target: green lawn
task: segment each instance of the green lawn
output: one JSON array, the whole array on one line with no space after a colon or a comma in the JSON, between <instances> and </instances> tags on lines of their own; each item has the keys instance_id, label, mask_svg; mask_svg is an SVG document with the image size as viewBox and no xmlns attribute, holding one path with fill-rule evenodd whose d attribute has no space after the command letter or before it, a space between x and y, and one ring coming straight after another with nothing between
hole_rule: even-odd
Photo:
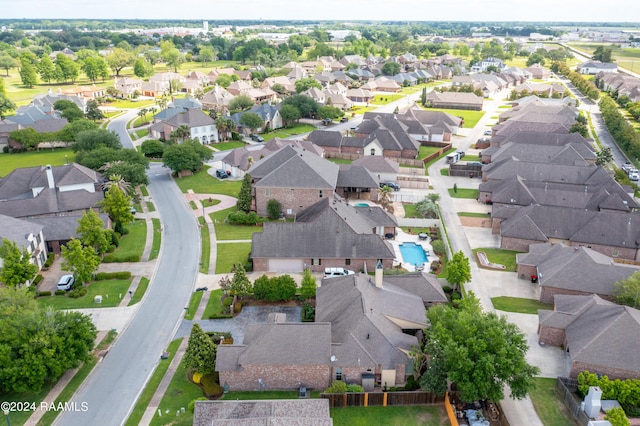
<instances>
[{"instance_id":1,"label":"green lawn","mask_svg":"<svg viewBox=\"0 0 640 426\"><path fill-rule=\"evenodd\" d=\"M216 314L221 314L224 308L221 302L222 293L222 289L219 289L211 291L207 305L204 311L201 319L209 319L210 316Z\"/></svg>"},{"instance_id":2,"label":"green lawn","mask_svg":"<svg viewBox=\"0 0 640 426\"><path fill-rule=\"evenodd\" d=\"M112 253L105 255L104 262L128 262L137 255L140 259L143 253L146 240L146 221L142 220L136 220L125 227L130 232L121 238L119 247Z\"/></svg>"},{"instance_id":3,"label":"green lawn","mask_svg":"<svg viewBox=\"0 0 640 426\"><path fill-rule=\"evenodd\" d=\"M263 138L267 141L277 137L280 138L285 138L296 135L307 133L315 130L315 126L310 124L302 123L286 128L282 128L272 132L264 134L262 134Z\"/></svg>"},{"instance_id":4,"label":"green lawn","mask_svg":"<svg viewBox=\"0 0 640 426\"><path fill-rule=\"evenodd\" d=\"M416 204L403 204L405 215L404 217L409 218L417 218L421 217L417 214L416 208Z\"/></svg>"},{"instance_id":5,"label":"green lawn","mask_svg":"<svg viewBox=\"0 0 640 426\"><path fill-rule=\"evenodd\" d=\"M152 218L153 230L153 237L152 248L151 252L149 256L149 260L157 259L161 244L161 224L160 219L156 218Z\"/></svg>"},{"instance_id":6,"label":"green lawn","mask_svg":"<svg viewBox=\"0 0 640 426\"><path fill-rule=\"evenodd\" d=\"M441 111L450 114L454 116L463 118L464 120L463 128L474 128L481 118L484 116L485 112L483 111L473 111L465 110L449 109L431 108L426 109L432 111Z\"/></svg>"},{"instance_id":7,"label":"green lawn","mask_svg":"<svg viewBox=\"0 0 640 426\"><path fill-rule=\"evenodd\" d=\"M193 210L197 210L198 208L197 203L196 205L195 201L191 200L190 202L189 200L189 204L192 209Z\"/></svg>"},{"instance_id":8,"label":"green lawn","mask_svg":"<svg viewBox=\"0 0 640 426\"><path fill-rule=\"evenodd\" d=\"M349 117L349 118L353 117L354 115L363 114L372 111L378 107L370 106L355 106L345 115Z\"/></svg>"},{"instance_id":9,"label":"green lawn","mask_svg":"<svg viewBox=\"0 0 640 426\"><path fill-rule=\"evenodd\" d=\"M149 283L149 279L145 277L141 277L141 279L131 299L128 304L128 306L134 305L134 304L139 302L141 300L145 293L148 287Z\"/></svg>"},{"instance_id":10,"label":"green lawn","mask_svg":"<svg viewBox=\"0 0 640 426\"><path fill-rule=\"evenodd\" d=\"M228 195L234 197L238 195L242 182L228 179L220 180L211 176L206 172L207 166L204 167L204 168L193 175L175 179L175 181L183 193L187 193L190 188L196 193L203 194L219 194Z\"/></svg>"},{"instance_id":11,"label":"green lawn","mask_svg":"<svg viewBox=\"0 0 640 426\"><path fill-rule=\"evenodd\" d=\"M354 161L352 160L336 158L328 158L326 159L336 164L350 164Z\"/></svg>"},{"instance_id":12,"label":"green lawn","mask_svg":"<svg viewBox=\"0 0 640 426\"><path fill-rule=\"evenodd\" d=\"M39 392L28 392L20 393L2 394L2 401L12 402L31 403L35 404L37 408L42 400L43 401L56 383L46 383ZM32 413L30 410L24 410L22 411L13 411L10 413L8 418L12 425L24 425ZM1 423L4 425L6 418Z\"/></svg>"},{"instance_id":13,"label":"green lawn","mask_svg":"<svg viewBox=\"0 0 640 426\"><path fill-rule=\"evenodd\" d=\"M417 159L423 159L432 154L436 152L440 149L439 147L425 146L421 145L419 149L418 155Z\"/></svg>"},{"instance_id":14,"label":"green lawn","mask_svg":"<svg viewBox=\"0 0 640 426\"><path fill-rule=\"evenodd\" d=\"M214 206L220 203L222 201L218 199L208 198L210 199L204 199L200 200L202 205L206 208L207 207Z\"/></svg>"},{"instance_id":15,"label":"green lawn","mask_svg":"<svg viewBox=\"0 0 640 426\"><path fill-rule=\"evenodd\" d=\"M449 195L453 198L475 199L479 196L479 191L475 189L461 188L458 187L456 192L455 193L453 188L448 188Z\"/></svg>"},{"instance_id":16,"label":"green lawn","mask_svg":"<svg viewBox=\"0 0 640 426\"><path fill-rule=\"evenodd\" d=\"M243 265L247 262L249 254L251 250L251 243L247 242L248 243L237 243L229 244L221 243L217 245L217 253L224 253L224 256L218 256L216 267L216 274L225 273L229 273L233 267L234 264L238 265L239 264Z\"/></svg>"},{"instance_id":17,"label":"green lawn","mask_svg":"<svg viewBox=\"0 0 640 426\"><path fill-rule=\"evenodd\" d=\"M449 176L449 169L448 167L446 168L441 168L440 171L440 175L445 176Z\"/></svg>"},{"instance_id":18,"label":"green lawn","mask_svg":"<svg viewBox=\"0 0 640 426\"><path fill-rule=\"evenodd\" d=\"M188 309L186 310L184 318L187 320L193 320L195 314L202 299L203 295L203 291L197 291L193 293L189 303Z\"/></svg>"},{"instance_id":19,"label":"green lawn","mask_svg":"<svg viewBox=\"0 0 640 426\"><path fill-rule=\"evenodd\" d=\"M200 387L190 382L187 377L187 369L182 361L181 361L159 405L162 414L159 418L157 410L150 424L153 426L167 425L178 426L191 426L193 422L193 413L189 412L188 407L189 402L203 396L203 392ZM185 413L179 415L175 414L182 409L184 407Z\"/></svg>"},{"instance_id":20,"label":"green lawn","mask_svg":"<svg viewBox=\"0 0 640 426\"><path fill-rule=\"evenodd\" d=\"M465 161L467 162L480 161L480 157L477 155L467 155L469 154L465 155L464 160Z\"/></svg>"},{"instance_id":21,"label":"green lawn","mask_svg":"<svg viewBox=\"0 0 640 426\"><path fill-rule=\"evenodd\" d=\"M260 226L232 225L224 222L229 213L236 211L236 207L230 207L230 208L209 214L212 220L213 220L216 232L216 240L251 240L253 232L262 232L263 228Z\"/></svg>"},{"instance_id":22,"label":"green lawn","mask_svg":"<svg viewBox=\"0 0 640 426\"><path fill-rule=\"evenodd\" d=\"M149 134L149 130L148 128L143 128L145 129L136 130L135 132L136 137L137 135L137 139L143 138Z\"/></svg>"},{"instance_id":23,"label":"green lawn","mask_svg":"<svg viewBox=\"0 0 640 426\"><path fill-rule=\"evenodd\" d=\"M142 417L156 390L165 374L182 340L182 337L171 342L167 350L169 353L169 358L160 361L139 397L130 415L125 424L125 426L137 426L142 418Z\"/></svg>"},{"instance_id":24,"label":"green lawn","mask_svg":"<svg viewBox=\"0 0 640 426\"><path fill-rule=\"evenodd\" d=\"M536 412L542 423L546 426L575 426L576 424L572 419L564 404L558 397L555 392L555 388L556 378L533 378L533 388L529 394Z\"/></svg>"},{"instance_id":25,"label":"green lawn","mask_svg":"<svg viewBox=\"0 0 640 426\"><path fill-rule=\"evenodd\" d=\"M147 211L152 212L156 211L155 204L154 206L153 202L146 202Z\"/></svg>"},{"instance_id":26,"label":"green lawn","mask_svg":"<svg viewBox=\"0 0 640 426\"><path fill-rule=\"evenodd\" d=\"M210 261L210 238L209 227L205 222L204 217L200 216L198 220L200 224L201 240L201 253L200 266L199 271L204 274L208 274Z\"/></svg>"},{"instance_id":27,"label":"green lawn","mask_svg":"<svg viewBox=\"0 0 640 426\"><path fill-rule=\"evenodd\" d=\"M431 160L430 162L425 163L424 168L425 172L425 176L428 176L429 174L427 169L437 161L450 153L455 151L455 148L451 148L451 149L445 152L440 156Z\"/></svg>"},{"instance_id":28,"label":"green lawn","mask_svg":"<svg viewBox=\"0 0 640 426\"><path fill-rule=\"evenodd\" d=\"M246 146L247 144L243 142L239 141L229 141L227 142L222 142L211 145L211 147L215 148L221 151L230 150Z\"/></svg>"},{"instance_id":29,"label":"green lawn","mask_svg":"<svg viewBox=\"0 0 640 426\"><path fill-rule=\"evenodd\" d=\"M404 95L400 94L391 94L387 95L376 95L374 99L371 103L371 104L376 105L385 105L389 103L393 102L404 97Z\"/></svg>"},{"instance_id":30,"label":"green lawn","mask_svg":"<svg viewBox=\"0 0 640 426\"><path fill-rule=\"evenodd\" d=\"M150 99L146 99L142 100L119 100L109 103L105 103L104 106L114 107L118 109L125 109L140 108L155 105L155 101Z\"/></svg>"},{"instance_id":31,"label":"green lawn","mask_svg":"<svg viewBox=\"0 0 640 426\"><path fill-rule=\"evenodd\" d=\"M47 165L58 166L75 161L75 153L70 149L57 149L55 150L49 150L35 151L11 154L0 153L0 177L4 177L17 168L22 168Z\"/></svg>"},{"instance_id":32,"label":"green lawn","mask_svg":"<svg viewBox=\"0 0 640 426\"><path fill-rule=\"evenodd\" d=\"M112 307L118 306L121 300L119 296L126 293L131 283L130 279L126 280L111 280L95 281L89 284L87 289L88 291L86 295L75 299L64 295L56 296L40 297L36 300L42 305L51 306L57 309L74 309L89 308ZM94 297L97 295L102 295L102 303L98 304L94 303Z\"/></svg>"},{"instance_id":33,"label":"green lawn","mask_svg":"<svg viewBox=\"0 0 640 426\"><path fill-rule=\"evenodd\" d=\"M458 212L458 216L465 217L476 217L485 218L490 217L490 215L486 213L470 212Z\"/></svg>"},{"instance_id":34,"label":"green lawn","mask_svg":"<svg viewBox=\"0 0 640 426\"><path fill-rule=\"evenodd\" d=\"M443 405L433 406L418 406L356 407L336 408L330 409L330 414L333 420L334 426L368 426L372 425L381 426L441 426L447 417Z\"/></svg>"},{"instance_id":35,"label":"green lawn","mask_svg":"<svg viewBox=\"0 0 640 426\"><path fill-rule=\"evenodd\" d=\"M474 254L480 251L484 252L488 258L491 263L500 264L504 265L506 267L505 271L511 272L515 272L517 267L516 260L516 255L520 252L514 251L506 250L495 248L477 248L472 250Z\"/></svg>"},{"instance_id":36,"label":"green lawn","mask_svg":"<svg viewBox=\"0 0 640 426\"><path fill-rule=\"evenodd\" d=\"M140 191L143 196L149 196L149 193L147 187L143 185L141 186L140 187Z\"/></svg>"},{"instance_id":37,"label":"green lawn","mask_svg":"<svg viewBox=\"0 0 640 426\"><path fill-rule=\"evenodd\" d=\"M491 299L495 309L507 312L521 313L526 314L537 314L539 309L553 310L553 304L546 304L533 299L529 299L512 297L500 296Z\"/></svg>"}]
</instances>

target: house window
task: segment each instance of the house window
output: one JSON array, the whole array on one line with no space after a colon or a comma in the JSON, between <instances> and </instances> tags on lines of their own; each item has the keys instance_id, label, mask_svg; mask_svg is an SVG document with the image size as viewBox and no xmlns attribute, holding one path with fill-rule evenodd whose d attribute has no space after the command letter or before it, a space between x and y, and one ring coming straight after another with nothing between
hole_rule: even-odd
<instances>
[{"instance_id":1,"label":"house window","mask_svg":"<svg viewBox=\"0 0 640 426\"><path fill-rule=\"evenodd\" d=\"M337 380L341 381L342 379L342 372L341 368L337 368L336 371L336 380Z\"/></svg>"},{"instance_id":2,"label":"house window","mask_svg":"<svg viewBox=\"0 0 640 426\"><path fill-rule=\"evenodd\" d=\"M319 190L319 198L322 198L323 196L323 190Z\"/></svg>"},{"instance_id":3,"label":"house window","mask_svg":"<svg viewBox=\"0 0 640 426\"><path fill-rule=\"evenodd\" d=\"M350 264L351 266L351 259L345 259L345 265L349 266Z\"/></svg>"},{"instance_id":4,"label":"house window","mask_svg":"<svg viewBox=\"0 0 640 426\"><path fill-rule=\"evenodd\" d=\"M321 264L321 259L317 258L313 258L315 259L312 259L312 265L315 266L320 266Z\"/></svg>"},{"instance_id":5,"label":"house window","mask_svg":"<svg viewBox=\"0 0 640 426\"><path fill-rule=\"evenodd\" d=\"M613 249L612 252L612 256L615 257L619 255L619 253L618 249Z\"/></svg>"},{"instance_id":6,"label":"house window","mask_svg":"<svg viewBox=\"0 0 640 426\"><path fill-rule=\"evenodd\" d=\"M266 197L270 196L270 190L269 188L265 188L265 196L268 196Z\"/></svg>"},{"instance_id":7,"label":"house window","mask_svg":"<svg viewBox=\"0 0 640 426\"><path fill-rule=\"evenodd\" d=\"M370 155L374 156L376 155L375 148L371 148Z\"/></svg>"}]
</instances>

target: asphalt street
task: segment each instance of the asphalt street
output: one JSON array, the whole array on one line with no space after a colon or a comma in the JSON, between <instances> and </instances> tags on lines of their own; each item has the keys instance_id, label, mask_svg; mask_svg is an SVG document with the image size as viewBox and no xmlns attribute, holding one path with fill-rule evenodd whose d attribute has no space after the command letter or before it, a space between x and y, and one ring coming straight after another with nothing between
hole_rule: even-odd
<instances>
[{"instance_id":1,"label":"asphalt street","mask_svg":"<svg viewBox=\"0 0 640 426\"><path fill-rule=\"evenodd\" d=\"M86 412L63 412L55 423L61 425L97 425L106 426L123 424L138 396L178 327L194 287L197 275L200 254L199 231L193 215L167 170L157 164L152 164L149 174L151 182L148 188L152 195L163 224L163 239L158 268L138 311L128 326L120 335L106 357L97 366L80 388L73 400L79 404L85 402L89 406Z\"/></svg>"}]
</instances>

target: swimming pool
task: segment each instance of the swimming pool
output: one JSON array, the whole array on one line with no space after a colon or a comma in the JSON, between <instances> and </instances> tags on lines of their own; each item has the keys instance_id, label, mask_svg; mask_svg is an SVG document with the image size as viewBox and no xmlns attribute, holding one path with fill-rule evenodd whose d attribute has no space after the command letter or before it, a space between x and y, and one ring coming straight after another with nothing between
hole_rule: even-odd
<instances>
[{"instance_id":1,"label":"swimming pool","mask_svg":"<svg viewBox=\"0 0 640 426\"><path fill-rule=\"evenodd\" d=\"M357 203L353 206L360 207L369 207L369 204L365 203Z\"/></svg>"},{"instance_id":2,"label":"swimming pool","mask_svg":"<svg viewBox=\"0 0 640 426\"><path fill-rule=\"evenodd\" d=\"M422 246L414 243L404 243L399 245L399 246L404 262L409 263L415 265L422 265L427 262L428 258Z\"/></svg>"}]
</instances>

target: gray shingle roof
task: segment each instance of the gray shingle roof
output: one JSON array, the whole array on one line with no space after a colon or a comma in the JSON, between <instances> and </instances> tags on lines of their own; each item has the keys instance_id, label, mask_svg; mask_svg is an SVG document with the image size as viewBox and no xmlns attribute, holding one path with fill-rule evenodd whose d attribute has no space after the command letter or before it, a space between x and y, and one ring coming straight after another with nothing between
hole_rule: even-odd
<instances>
[{"instance_id":1,"label":"gray shingle roof","mask_svg":"<svg viewBox=\"0 0 640 426\"><path fill-rule=\"evenodd\" d=\"M68 240L72 238L77 238L80 236L76 231L79 225L78 222L82 215L75 215L73 216L38 217L29 218L28 221L38 224L43 227L43 236L46 241L61 241ZM107 214L100 214L99 216L106 228L109 219Z\"/></svg>"},{"instance_id":2,"label":"gray shingle roof","mask_svg":"<svg viewBox=\"0 0 640 426\"><path fill-rule=\"evenodd\" d=\"M320 130L314 130L308 135L307 139L312 142L319 146L332 147L340 147L342 139L341 133L336 131Z\"/></svg>"},{"instance_id":3,"label":"gray shingle roof","mask_svg":"<svg viewBox=\"0 0 640 426\"><path fill-rule=\"evenodd\" d=\"M598 182L592 181L595 184L605 181L605 174L607 180L612 180L607 173L600 167L593 165L583 166L585 165L577 166L567 164L560 167L556 164L548 164L517 160L512 158L502 160L483 166L483 171L486 175L488 180L500 180L511 179L517 175L529 181L551 182L580 184L584 184L599 176L602 171L604 174L601 178L597 178Z\"/></svg>"},{"instance_id":4,"label":"gray shingle roof","mask_svg":"<svg viewBox=\"0 0 640 426\"><path fill-rule=\"evenodd\" d=\"M352 165L341 165L339 168L339 172L336 186L346 188L350 187L353 188L378 188L378 180L372 174L372 173L362 166Z\"/></svg>"},{"instance_id":5,"label":"gray shingle roof","mask_svg":"<svg viewBox=\"0 0 640 426\"><path fill-rule=\"evenodd\" d=\"M421 297L424 303L446 303L448 299L436 277L425 272L419 272L406 274L385 276L383 281L400 288L406 291Z\"/></svg>"},{"instance_id":6,"label":"gray shingle roof","mask_svg":"<svg viewBox=\"0 0 640 426\"><path fill-rule=\"evenodd\" d=\"M169 125L176 128L182 125L186 125L190 128L214 125L215 121L208 115L201 110L192 108L178 114L164 121Z\"/></svg>"},{"instance_id":7,"label":"gray shingle roof","mask_svg":"<svg viewBox=\"0 0 640 426\"><path fill-rule=\"evenodd\" d=\"M8 201L0 202L0 214L4 214L10 216L20 218L32 217L54 213L62 213L87 209L95 207L104 197L103 193L99 191L93 193L83 190L61 192L48 188L43 190L34 198L17 199Z\"/></svg>"},{"instance_id":8,"label":"gray shingle roof","mask_svg":"<svg viewBox=\"0 0 640 426\"><path fill-rule=\"evenodd\" d=\"M375 174L382 173L399 173L399 165L396 161L380 156L364 156L352 162L352 165L362 166L371 172Z\"/></svg>"},{"instance_id":9,"label":"gray shingle roof","mask_svg":"<svg viewBox=\"0 0 640 426\"><path fill-rule=\"evenodd\" d=\"M26 237L30 234L38 235L43 230L43 226L36 223L32 223L31 221L23 220L0 214L0 246L2 246L2 238L6 238L16 243L20 249L24 249L29 245Z\"/></svg>"}]
</instances>

